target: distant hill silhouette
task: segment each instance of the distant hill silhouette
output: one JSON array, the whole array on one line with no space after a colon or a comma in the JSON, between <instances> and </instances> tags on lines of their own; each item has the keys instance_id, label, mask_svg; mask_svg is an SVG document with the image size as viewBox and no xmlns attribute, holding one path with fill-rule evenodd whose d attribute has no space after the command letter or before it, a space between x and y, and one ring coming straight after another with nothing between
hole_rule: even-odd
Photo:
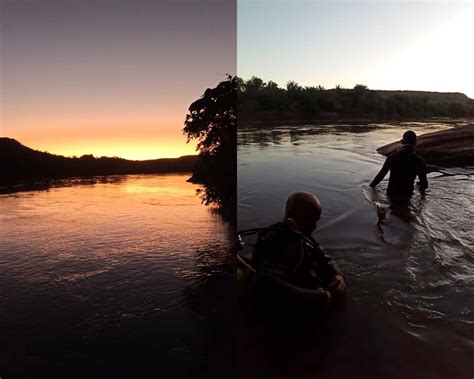
<instances>
[{"instance_id":1,"label":"distant hill silhouette","mask_svg":"<svg viewBox=\"0 0 474 379\"><path fill-rule=\"evenodd\" d=\"M436 92L424 91L402 90L372 90L382 97L389 97L395 95L404 95L410 97L422 97L428 101L441 103L444 102L455 102L464 104L469 103L473 104L474 100L469 98L468 96L462 93L458 92ZM338 91L334 89L333 91Z\"/></svg>"},{"instance_id":2,"label":"distant hill silhouette","mask_svg":"<svg viewBox=\"0 0 474 379\"><path fill-rule=\"evenodd\" d=\"M31 182L39 180L55 179L82 176L116 175L133 174L158 173L192 172L197 160L197 156L185 156L178 158L173 158L139 161L135 161L114 157L106 157L96 158L92 155L84 155L79 158L69 158L62 156L34 150L23 145L14 139L1 137L0 142L0 184L4 185Z\"/></svg>"}]
</instances>

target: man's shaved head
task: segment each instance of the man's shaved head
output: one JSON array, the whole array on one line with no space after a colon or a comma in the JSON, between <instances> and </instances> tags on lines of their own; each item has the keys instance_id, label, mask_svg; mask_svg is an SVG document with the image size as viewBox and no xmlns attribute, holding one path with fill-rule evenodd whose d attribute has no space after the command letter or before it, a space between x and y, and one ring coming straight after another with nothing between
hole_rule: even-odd
<instances>
[{"instance_id":1,"label":"man's shaved head","mask_svg":"<svg viewBox=\"0 0 474 379\"><path fill-rule=\"evenodd\" d=\"M417 137L415 132L410 130L407 130L403 135L402 140L402 144L412 146L410 147L414 147L416 145Z\"/></svg>"},{"instance_id":2,"label":"man's shaved head","mask_svg":"<svg viewBox=\"0 0 474 379\"><path fill-rule=\"evenodd\" d=\"M320 218L322 210L321 204L318 198L313 194L309 192L296 192L289 196L286 203L285 214L285 220L289 218L294 220L299 230L304 234L310 234L316 227L316 223Z\"/></svg>"}]
</instances>

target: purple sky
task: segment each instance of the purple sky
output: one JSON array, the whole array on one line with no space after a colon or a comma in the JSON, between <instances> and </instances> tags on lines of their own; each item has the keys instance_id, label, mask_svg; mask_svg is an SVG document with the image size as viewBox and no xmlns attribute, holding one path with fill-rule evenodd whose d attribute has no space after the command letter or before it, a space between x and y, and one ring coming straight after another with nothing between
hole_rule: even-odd
<instances>
[{"instance_id":1,"label":"purple sky","mask_svg":"<svg viewBox=\"0 0 474 379\"><path fill-rule=\"evenodd\" d=\"M168 157L194 153L194 145L186 145L186 139L181 132L187 108L208 87L212 87L225 78L226 73L236 74L236 0L205 1L79 0L51 0L47 1L1 0L1 135L15 138L30 147L66 155L79 155L87 153L98 155L114 155L137 159Z\"/></svg>"}]
</instances>

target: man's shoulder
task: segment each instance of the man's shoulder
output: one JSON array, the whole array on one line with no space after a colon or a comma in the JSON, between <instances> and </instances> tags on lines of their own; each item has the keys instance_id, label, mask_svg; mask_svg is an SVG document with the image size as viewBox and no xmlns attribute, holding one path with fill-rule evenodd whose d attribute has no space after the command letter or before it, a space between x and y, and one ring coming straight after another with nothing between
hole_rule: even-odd
<instances>
[{"instance_id":1,"label":"man's shoulder","mask_svg":"<svg viewBox=\"0 0 474 379\"><path fill-rule=\"evenodd\" d=\"M402 153L398 150L391 152L387 154L386 159L387 162L390 163L397 159L401 154Z\"/></svg>"},{"instance_id":2,"label":"man's shoulder","mask_svg":"<svg viewBox=\"0 0 474 379\"><path fill-rule=\"evenodd\" d=\"M281 265L285 267L292 264L295 253L299 248L298 240L302 237L301 236L292 231L286 223L279 222L261 230L258 234L257 240L254 246L252 258L258 268L262 264L274 266L275 265Z\"/></svg>"},{"instance_id":3,"label":"man's shoulder","mask_svg":"<svg viewBox=\"0 0 474 379\"><path fill-rule=\"evenodd\" d=\"M258 233L258 241L261 243L281 243L284 241L291 240L299 235L292 231L288 224L282 222L278 222L265 228Z\"/></svg>"},{"instance_id":4,"label":"man's shoulder","mask_svg":"<svg viewBox=\"0 0 474 379\"><path fill-rule=\"evenodd\" d=\"M387 156L387 159L392 161L396 161L400 159L402 161L411 160L415 160L416 162L423 163L425 162L423 158L419 155L412 149L410 149L402 147L398 150L392 153Z\"/></svg>"},{"instance_id":5,"label":"man's shoulder","mask_svg":"<svg viewBox=\"0 0 474 379\"><path fill-rule=\"evenodd\" d=\"M402 145L402 146L394 151L388 155L388 158L394 159L399 157L401 158L409 156L409 155L414 152L412 150L407 148L406 146Z\"/></svg>"}]
</instances>

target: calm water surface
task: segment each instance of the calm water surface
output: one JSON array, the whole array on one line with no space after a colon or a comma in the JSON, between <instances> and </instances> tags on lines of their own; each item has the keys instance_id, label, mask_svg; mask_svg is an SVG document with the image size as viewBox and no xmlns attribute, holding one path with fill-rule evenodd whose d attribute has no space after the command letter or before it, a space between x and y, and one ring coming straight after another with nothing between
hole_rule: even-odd
<instances>
[{"instance_id":1,"label":"calm water surface","mask_svg":"<svg viewBox=\"0 0 474 379\"><path fill-rule=\"evenodd\" d=\"M47 190L0 195L0 333L1 337L0 378L32 377L135 377L142 369L160 375L192 377L212 377L222 372L221 367L230 367L228 341L232 326L228 319L229 294L226 290L232 280L228 275L230 230L217 215L201 204L195 195L196 185L186 182L188 175L154 175L99 178L87 181L63 182L61 186Z\"/></svg>"},{"instance_id":2,"label":"calm water surface","mask_svg":"<svg viewBox=\"0 0 474 379\"><path fill-rule=\"evenodd\" d=\"M430 187L424 198L417 192L413 197L408 214L393 214L384 195L387 181L382 182L376 194L369 192L368 185L380 168L385 159L374 151L379 146L400 139L403 132L409 128L420 134L445 129L447 124L407 123L403 124L334 125L278 127L251 127L240 129L238 138L238 229L266 226L282 219L285 200L291 192L302 190L316 193L323 203L323 216L314 235L320 243L339 263L347 275L350 286L345 309L331 310L324 340L308 337L289 341L278 337L253 333L240 343L241 364L257 376L266 370L276 377L340 378L380 377L389 378L470 378L474 373L474 281L473 168L455 168L429 174ZM241 329L259 329L259 325L245 324ZM379 213L385 218L385 223L377 225Z\"/></svg>"}]
</instances>

